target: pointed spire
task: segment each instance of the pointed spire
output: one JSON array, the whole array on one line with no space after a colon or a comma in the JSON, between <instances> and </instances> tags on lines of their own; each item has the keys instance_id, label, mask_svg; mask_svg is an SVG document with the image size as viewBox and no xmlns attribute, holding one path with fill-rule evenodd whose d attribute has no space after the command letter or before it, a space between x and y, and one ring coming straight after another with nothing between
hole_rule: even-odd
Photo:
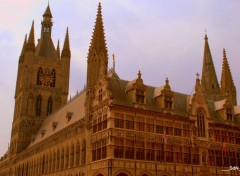
<instances>
[{"instance_id":1,"label":"pointed spire","mask_svg":"<svg viewBox=\"0 0 240 176\"><path fill-rule=\"evenodd\" d=\"M104 64L103 67L103 72L105 76L107 75L108 67L108 52L106 44L104 29L104 27L102 17L102 8L100 3L99 2L98 9L96 20L92 37L90 47L89 46L88 59L87 78L87 88L94 87L95 83L96 84L99 77L99 71L100 65L102 61L101 61L102 59Z\"/></svg>"},{"instance_id":2,"label":"pointed spire","mask_svg":"<svg viewBox=\"0 0 240 176\"><path fill-rule=\"evenodd\" d=\"M222 68L221 83L222 97L225 98L229 97L230 98L230 102L234 105L236 105L236 89L233 81L231 71L228 62L225 49L223 49L223 61Z\"/></svg>"},{"instance_id":3,"label":"pointed spire","mask_svg":"<svg viewBox=\"0 0 240 176\"><path fill-rule=\"evenodd\" d=\"M95 25L94 28L93 37L92 35L91 45L89 49L90 50L95 50L98 55L99 53L100 52L106 52L103 54L107 54L107 49L105 40L105 36L103 23L102 16L101 4L99 2L98 9Z\"/></svg>"},{"instance_id":4,"label":"pointed spire","mask_svg":"<svg viewBox=\"0 0 240 176\"><path fill-rule=\"evenodd\" d=\"M52 14L50 9L49 2L48 5L43 15L43 17L48 17L52 18Z\"/></svg>"},{"instance_id":5,"label":"pointed spire","mask_svg":"<svg viewBox=\"0 0 240 176\"><path fill-rule=\"evenodd\" d=\"M34 20L32 23L31 29L29 35L27 49L29 50L33 50L34 52L35 48L35 41L34 26Z\"/></svg>"},{"instance_id":6,"label":"pointed spire","mask_svg":"<svg viewBox=\"0 0 240 176\"><path fill-rule=\"evenodd\" d=\"M204 41L205 39L204 50L203 60L202 73L202 85L204 92L205 92L208 99L217 100L221 99L220 98L220 90L219 85L216 74L212 57L209 45L208 40L207 34L205 34Z\"/></svg>"},{"instance_id":7,"label":"pointed spire","mask_svg":"<svg viewBox=\"0 0 240 176\"><path fill-rule=\"evenodd\" d=\"M27 40L27 35L26 33L25 37L22 49L21 54L20 56L24 56L25 50L26 50Z\"/></svg>"},{"instance_id":8,"label":"pointed spire","mask_svg":"<svg viewBox=\"0 0 240 176\"><path fill-rule=\"evenodd\" d=\"M64 43L61 56L62 57L66 56L67 57L71 57L70 45L69 41L69 37L68 26L67 29Z\"/></svg>"},{"instance_id":9,"label":"pointed spire","mask_svg":"<svg viewBox=\"0 0 240 176\"><path fill-rule=\"evenodd\" d=\"M60 42L58 38L57 49L57 54L60 59Z\"/></svg>"}]
</instances>

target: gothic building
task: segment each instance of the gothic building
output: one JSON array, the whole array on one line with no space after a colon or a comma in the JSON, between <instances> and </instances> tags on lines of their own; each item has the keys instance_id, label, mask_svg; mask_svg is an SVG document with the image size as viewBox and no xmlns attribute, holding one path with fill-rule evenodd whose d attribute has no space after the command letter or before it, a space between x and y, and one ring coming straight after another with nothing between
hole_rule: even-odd
<instances>
[{"instance_id":1,"label":"gothic building","mask_svg":"<svg viewBox=\"0 0 240 176\"><path fill-rule=\"evenodd\" d=\"M237 106L236 91L227 58L225 48L223 52L222 77L219 85L216 74L207 36L205 38L201 81L197 73L194 93L190 95L184 94L171 89L170 82L167 78L162 86L156 87L145 85L140 70L134 80L123 80L118 76L114 67L108 71L108 51L105 38L102 16L101 4L99 4L95 25L87 59L87 81L84 89L68 101L70 61L71 55L69 34L67 29L63 48L60 53L59 43L55 48L51 36L53 23L51 11L49 5L43 15L41 35L35 46L34 22L32 26L29 35L25 38L19 60L18 72L16 84L15 105L10 145L5 155L0 158L0 176L37 176L46 175L53 176L196 176L239 175L239 170L229 170L229 166L240 166L240 106Z\"/></svg>"}]
</instances>

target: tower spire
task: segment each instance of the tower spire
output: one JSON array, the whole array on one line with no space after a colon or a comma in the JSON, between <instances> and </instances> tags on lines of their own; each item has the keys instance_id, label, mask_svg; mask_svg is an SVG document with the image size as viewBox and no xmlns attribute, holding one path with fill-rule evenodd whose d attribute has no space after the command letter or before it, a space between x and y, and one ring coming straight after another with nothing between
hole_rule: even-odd
<instances>
[{"instance_id":1,"label":"tower spire","mask_svg":"<svg viewBox=\"0 0 240 176\"><path fill-rule=\"evenodd\" d=\"M203 61L202 72L202 76L201 81L202 79L202 84L203 90L206 95L206 98L209 99L216 100L220 100L220 90L219 85L216 74L212 57L209 45L208 40L207 34L205 34L204 41L205 39L204 50Z\"/></svg>"},{"instance_id":2,"label":"tower spire","mask_svg":"<svg viewBox=\"0 0 240 176\"><path fill-rule=\"evenodd\" d=\"M87 87L93 87L96 83L99 76L99 70L100 66L102 66L103 74L106 75L107 75L108 65L108 52L105 38L103 21L102 18L102 8L100 3L99 2L96 20L92 37L91 42L89 49L88 56L88 62L87 81Z\"/></svg>"},{"instance_id":3,"label":"tower spire","mask_svg":"<svg viewBox=\"0 0 240 176\"><path fill-rule=\"evenodd\" d=\"M27 35L26 33L25 37L22 49L20 56L20 58L23 57L26 49L27 41Z\"/></svg>"},{"instance_id":4,"label":"tower spire","mask_svg":"<svg viewBox=\"0 0 240 176\"><path fill-rule=\"evenodd\" d=\"M70 45L69 40L69 36L68 27L67 27L65 39L62 51L61 56L62 57L66 56L69 57L71 56Z\"/></svg>"},{"instance_id":5,"label":"tower spire","mask_svg":"<svg viewBox=\"0 0 240 176\"><path fill-rule=\"evenodd\" d=\"M34 26L34 20L32 23L31 29L29 35L27 49L29 50L33 50L34 52L35 48L35 41Z\"/></svg>"},{"instance_id":6,"label":"tower spire","mask_svg":"<svg viewBox=\"0 0 240 176\"><path fill-rule=\"evenodd\" d=\"M223 49L223 62L222 67L221 84L221 91L223 99L228 97L230 101L233 105L237 105L236 96L236 89L233 81L231 71L228 62L225 49Z\"/></svg>"}]
</instances>

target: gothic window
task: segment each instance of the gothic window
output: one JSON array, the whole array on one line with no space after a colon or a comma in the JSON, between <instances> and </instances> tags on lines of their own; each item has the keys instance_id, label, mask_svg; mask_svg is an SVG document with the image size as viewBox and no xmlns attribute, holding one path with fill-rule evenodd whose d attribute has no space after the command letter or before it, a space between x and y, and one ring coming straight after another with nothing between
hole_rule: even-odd
<instances>
[{"instance_id":1,"label":"gothic window","mask_svg":"<svg viewBox=\"0 0 240 176\"><path fill-rule=\"evenodd\" d=\"M228 121L232 121L233 114L232 116L232 110L229 108L227 108L226 111L226 116Z\"/></svg>"},{"instance_id":2,"label":"gothic window","mask_svg":"<svg viewBox=\"0 0 240 176\"><path fill-rule=\"evenodd\" d=\"M156 160L155 159L155 156L154 143L148 142L146 144L146 159L152 161Z\"/></svg>"},{"instance_id":3,"label":"gothic window","mask_svg":"<svg viewBox=\"0 0 240 176\"><path fill-rule=\"evenodd\" d=\"M167 109L172 109L172 98L169 96L164 96L164 107Z\"/></svg>"},{"instance_id":4,"label":"gothic window","mask_svg":"<svg viewBox=\"0 0 240 176\"><path fill-rule=\"evenodd\" d=\"M143 141L136 141L136 159L139 160L144 160L145 158L145 145Z\"/></svg>"},{"instance_id":5,"label":"gothic window","mask_svg":"<svg viewBox=\"0 0 240 176\"><path fill-rule=\"evenodd\" d=\"M129 129L134 130L134 116L128 115L126 115L125 126L126 129Z\"/></svg>"},{"instance_id":6,"label":"gothic window","mask_svg":"<svg viewBox=\"0 0 240 176\"><path fill-rule=\"evenodd\" d=\"M144 91L142 90L137 89L136 92L136 102L139 103L143 104L144 102Z\"/></svg>"},{"instance_id":7,"label":"gothic window","mask_svg":"<svg viewBox=\"0 0 240 176\"><path fill-rule=\"evenodd\" d=\"M80 164L79 160L80 162L80 145L78 141L76 147L76 152L75 165L79 165Z\"/></svg>"},{"instance_id":8,"label":"gothic window","mask_svg":"<svg viewBox=\"0 0 240 176\"><path fill-rule=\"evenodd\" d=\"M120 138L114 138L114 146L115 144L114 149L114 157L117 158L123 158L124 150L124 139Z\"/></svg>"},{"instance_id":9,"label":"gothic window","mask_svg":"<svg viewBox=\"0 0 240 176\"><path fill-rule=\"evenodd\" d=\"M99 98L99 103L102 102L102 89L100 89L99 91L98 100Z\"/></svg>"},{"instance_id":10,"label":"gothic window","mask_svg":"<svg viewBox=\"0 0 240 176\"><path fill-rule=\"evenodd\" d=\"M37 96L36 105L36 116L41 116L41 107L42 99L41 95L39 95Z\"/></svg>"},{"instance_id":11,"label":"gothic window","mask_svg":"<svg viewBox=\"0 0 240 176\"><path fill-rule=\"evenodd\" d=\"M197 120L198 132L198 136L201 137L206 137L205 130L205 120L204 113L203 109L198 109L197 112Z\"/></svg>"},{"instance_id":12,"label":"gothic window","mask_svg":"<svg viewBox=\"0 0 240 176\"><path fill-rule=\"evenodd\" d=\"M70 153L70 166L71 168L74 164L74 147L72 143Z\"/></svg>"},{"instance_id":13,"label":"gothic window","mask_svg":"<svg viewBox=\"0 0 240 176\"><path fill-rule=\"evenodd\" d=\"M68 166L69 162L69 147L67 145L66 149L65 160L65 168L68 168L69 164Z\"/></svg>"},{"instance_id":14,"label":"gothic window","mask_svg":"<svg viewBox=\"0 0 240 176\"><path fill-rule=\"evenodd\" d=\"M86 142L84 138L82 145L81 158L81 163L84 164L85 164L86 158Z\"/></svg>"},{"instance_id":15,"label":"gothic window","mask_svg":"<svg viewBox=\"0 0 240 176\"><path fill-rule=\"evenodd\" d=\"M164 144L162 143L156 143L156 153L157 161L164 162Z\"/></svg>"},{"instance_id":16,"label":"gothic window","mask_svg":"<svg viewBox=\"0 0 240 176\"><path fill-rule=\"evenodd\" d=\"M55 87L56 77L56 72L54 68L51 73L52 77L52 82L50 82L50 87Z\"/></svg>"},{"instance_id":17,"label":"gothic window","mask_svg":"<svg viewBox=\"0 0 240 176\"><path fill-rule=\"evenodd\" d=\"M47 115L50 115L52 112L53 101L52 97L50 97L48 98L47 107Z\"/></svg>"},{"instance_id":18,"label":"gothic window","mask_svg":"<svg viewBox=\"0 0 240 176\"><path fill-rule=\"evenodd\" d=\"M128 159L134 159L134 141L129 139L126 139L125 142L125 158Z\"/></svg>"},{"instance_id":19,"label":"gothic window","mask_svg":"<svg viewBox=\"0 0 240 176\"><path fill-rule=\"evenodd\" d=\"M93 146L92 149L92 161L99 160L106 158L107 151L106 140L107 139L102 139L102 140L94 142L92 145Z\"/></svg>"},{"instance_id":20,"label":"gothic window","mask_svg":"<svg viewBox=\"0 0 240 176\"><path fill-rule=\"evenodd\" d=\"M115 113L115 127L120 128L124 128L124 114L119 113Z\"/></svg>"},{"instance_id":21,"label":"gothic window","mask_svg":"<svg viewBox=\"0 0 240 176\"><path fill-rule=\"evenodd\" d=\"M31 93L28 97L26 109L26 114L32 115L33 111L33 106L34 108L33 103L33 96Z\"/></svg>"},{"instance_id":22,"label":"gothic window","mask_svg":"<svg viewBox=\"0 0 240 176\"><path fill-rule=\"evenodd\" d=\"M40 78L42 74L42 69L43 68L39 67L37 75L37 85L41 85L42 83L41 84Z\"/></svg>"}]
</instances>

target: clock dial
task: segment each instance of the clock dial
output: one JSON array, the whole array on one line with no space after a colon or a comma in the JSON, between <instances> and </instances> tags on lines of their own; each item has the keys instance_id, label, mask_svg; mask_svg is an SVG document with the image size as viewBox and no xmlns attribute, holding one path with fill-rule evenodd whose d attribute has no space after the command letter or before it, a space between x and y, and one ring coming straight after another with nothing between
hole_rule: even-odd
<instances>
[{"instance_id":1,"label":"clock dial","mask_svg":"<svg viewBox=\"0 0 240 176\"><path fill-rule=\"evenodd\" d=\"M49 75L45 73L46 74L41 74L40 76L40 80L42 84L42 85L47 86L49 86L53 83L54 79L54 75Z\"/></svg>"}]
</instances>

